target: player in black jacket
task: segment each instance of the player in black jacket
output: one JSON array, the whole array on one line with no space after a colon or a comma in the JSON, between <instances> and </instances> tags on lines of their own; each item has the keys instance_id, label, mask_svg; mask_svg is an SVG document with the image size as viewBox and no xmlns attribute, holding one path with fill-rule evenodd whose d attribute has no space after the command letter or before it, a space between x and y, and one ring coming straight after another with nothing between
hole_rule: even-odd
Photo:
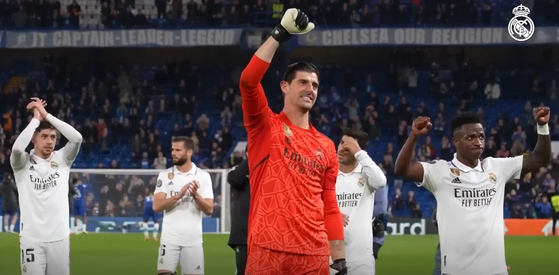
<instances>
[{"instance_id":1,"label":"player in black jacket","mask_svg":"<svg viewBox=\"0 0 559 275\"><path fill-rule=\"evenodd\" d=\"M2 184L0 186L0 195L2 198L2 210L4 218L3 220L4 230L5 232L14 233L15 226L17 222L18 218L18 212L19 208L18 201L18 195L17 188L10 173L5 173L4 175ZM9 222L11 216L11 225Z\"/></svg>"},{"instance_id":2,"label":"player in black jacket","mask_svg":"<svg viewBox=\"0 0 559 275\"><path fill-rule=\"evenodd\" d=\"M236 260L236 274L245 274L245 269L247 258L248 219L250 204L250 195L249 172L248 159L246 159L238 165L232 168L228 175L227 180L231 187L231 231L228 245L235 250Z\"/></svg>"}]
</instances>

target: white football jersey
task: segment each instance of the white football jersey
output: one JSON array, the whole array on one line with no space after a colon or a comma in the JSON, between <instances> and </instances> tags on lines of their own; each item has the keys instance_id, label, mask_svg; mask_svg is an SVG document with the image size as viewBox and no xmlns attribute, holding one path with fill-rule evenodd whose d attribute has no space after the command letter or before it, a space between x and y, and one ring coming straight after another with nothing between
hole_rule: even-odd
<instances>
[{"instance_id":1,"label":"white football jersey","mask_svg":"<svg viewBox=\"0 0 559 275\"><path fill-rule=\"evenodd\" d=\"M173 208L169 210L165 210L162 224L161 243L168 243L183 246L192 246L202 244L202 219L204 214L198 208L194 200L188 196L185 196L175 204ZM193 162L191 171L183 173L173 167L159 173L156 188L154 194L165 193L167 199L179 193L184 186L192 181L197 180L200 185L197 191L203 199L214 198L213 193L212 181L209 173L199 168Z\"/></svg>"},{"instance_id":2,"label":"white football jersey","mask_svg":"<svg viewBox=\"0 0 559 275\"><path fill-rule=\"evenodd\" d=\"M492 274L507 274L507 268L505 261L504 234L504 222L503 213L505 184L512 179L519 179L523 163L523 156L511 158L487 158L479 162L476 168L471 168L459 162L455 155L453 161L441 161L421 162L424 169L424 175L423 182L416 184L424 187L433 193L437 201L437 214L441 253L441 266L443 274L469 275Z\"/></svg>"},{"instance_id":3,"label":"white football jersey","mask_svg":"<svg viewBox=\"0 0 559 275\"><path fill-rule=\"evenodd\" d=\"M20 236L25 238L30 241L41 242L52 242L61 240L68 237L70 233L69 226L69 176L72 163L64 158L63 153L62 149L54 151L48 159L43 159L35 155L33 149L29 154L24 152L21 158L25 163L18 164L13 162L11 167L15 167L14 172L15 181L18 189L21 215L20 222Z\"/></svg>"},{"instance_id":4,"label":"white football jersey","mask_svg":"<svg viewBox=\"0 0 559 275\"><path fill-rule=\"evenodd\" d=\"M374 194L375 190L386 185L386 178L382 171L366 153L365 151L360 151L355 155L359 163L351 173L344 173L339 171L336 184L336 190L338 205L340 209L341 213L348 215L349 219L348 225L344 229L346 261L351 262L357 262L361 260L368 259L374 261L372 245L373 244L372 221L374 206Z\"/></svg>"}]
</instances>

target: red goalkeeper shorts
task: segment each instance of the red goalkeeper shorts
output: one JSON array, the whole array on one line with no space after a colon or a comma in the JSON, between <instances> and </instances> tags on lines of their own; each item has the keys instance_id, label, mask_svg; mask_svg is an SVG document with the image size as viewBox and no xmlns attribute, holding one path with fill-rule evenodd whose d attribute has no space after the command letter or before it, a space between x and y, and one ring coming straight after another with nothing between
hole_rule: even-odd
<instances>
[{"instance_id":1,"label":"red goalkeeper shorts","mask_svg":"<svg viewBox=\"0 0 559 275\"><path fill-rule=\"evenodd\" d=\"M271 250L254 245L248 248L248 254L246 266L246 275L302 275L306 274L321 275L330 275L329 256L295 254L272 250Z\"/></svg>"}]
</instances>

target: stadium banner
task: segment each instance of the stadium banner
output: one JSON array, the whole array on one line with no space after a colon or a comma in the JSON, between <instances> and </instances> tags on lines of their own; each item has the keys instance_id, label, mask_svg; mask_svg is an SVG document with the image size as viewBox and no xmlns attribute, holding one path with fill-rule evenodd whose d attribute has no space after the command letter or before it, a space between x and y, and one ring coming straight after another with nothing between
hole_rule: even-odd
<instances>
[{"instance_id":1,"label":"stadium banner","mask_svg":"<svg viewBox=\"0 0 559 275\"><path fill-rule=\"evenodd\" d=\"M528 41L522 42L516 41L510 36L507 28L492 28L488 27L476 28L426 28L415 27L411 28L364 28L342 29L318 29L304 35L298 36L297 41L300 46L327 47L354 46L417 46L421 45L430 46L475 45L515 45L538 44L554 44L559 43L559 27L536 27L534 35Z\"/></svg>"},{"instance_id":2,"label":"stadium banner","mask_svg":"<svg viewBox=\"0 0 559 275\"><path fill-rule=\"evenodd\" d=\"M130 29L126 30L61 30L39 31L5 31L5 48L65 48L74 47L78 48L103 47L187 47L210 46L232 46L240 44L243 29L192 29L172 30L150 29Z\"/></svg>"},{"instance_id":3,"label":"stadium banner","mask_svg":"<svg viewBox=\"0 0 559 275\"><path fill-rule=\"evenodd\" d=\"M548 236L552 235L552 219L505 219L505 229L506 235L517 236ZM556 233L559 233L559 228L556 228Z\"/></svg>"},{"instance_id":4,"label":"stadium banner","mask_svg":"<svg viewBox=\"0 0 559 275\"><path fill-rule=\"evenodd\" d=\"M417 235L438 234L438 230L437 228L430 219L418 218L390 218L387 223L386 234L391 235Z\"/></svg>"}]
</instances>

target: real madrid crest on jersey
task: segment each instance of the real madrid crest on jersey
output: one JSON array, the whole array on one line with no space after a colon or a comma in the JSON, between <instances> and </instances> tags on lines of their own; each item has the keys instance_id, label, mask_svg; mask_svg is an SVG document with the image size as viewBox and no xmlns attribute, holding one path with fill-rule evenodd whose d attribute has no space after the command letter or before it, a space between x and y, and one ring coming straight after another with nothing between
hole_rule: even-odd
<instances>
[{"instance_id":1,"label":"real madrid crest on jersey","mask_svg":"<svg viewBox=\"0 0 559 275\"><path fill-rule=\"evenodd\" d=\"M365 179L363 177L358 180L358 185L359 187L363 187L365 183Z\"/></svg>"},{"instance_id":2,"label":"real madrid crest on jersey","mask_svg":"<svg viewBox=\"0 0 559 275\"><path fill-rule=\"evenodd\" d=\"M489 179L492 184L495 184L497 180L496 176L492 173L489 173Z\"/></svg>"},{"instance_id":3,"label":"real madrid crest on jersey","mask_svg":"<svg viewBox=\"0 0 559 275\"><path fill-rule=\"evenodd\" d=\"M284 134L287 136L291 136L293 135L288 125L284 124Z\"/></svg>"},{"instance_id":4,"label":"real madrid crest on jersey","mask_svg":"<svg viewBox=\"0 0 559 275\"><path fill-rule=\"evenodd\" d=\"M51 168L55 169L58 168L58 164L54 161L51 161L50 164Z\"/></svg>"},{"instance_id":5,"label":"real madrid crest on jersey","mask_svg":"<svg viewBox=\"0 0 559 275\"><path fill-rule=\"evenodd\" d=\"M168 179L170 180L174 179L174 173L168 173Z\"/></svg>"},{"instance_id":6,"label":"real madrid crest on jersey","mask_svg":"<svg viewBox=\"0 0 559 275\"><path fill-rule=\"evenodd\" d=\"M455 176L460 176L460 170L456 168L450 168L450 172Z\"/></svg>"},{"instance_id":7,"label":"real madrid crest on jersey","mask_svg":"<svg viewBox=\"0 0 559 275\"><path fill-rule=\"evenodd\" d=\"M524 5L520 5L514 8L512 12L515 16L509 21L508 27L508 31L511 37L515 40L521 42L526 41L531 38L534 33L535 29L535 25L531 18L527 16L530 14L530 9Z\"/></svg>"}]
</instances>

